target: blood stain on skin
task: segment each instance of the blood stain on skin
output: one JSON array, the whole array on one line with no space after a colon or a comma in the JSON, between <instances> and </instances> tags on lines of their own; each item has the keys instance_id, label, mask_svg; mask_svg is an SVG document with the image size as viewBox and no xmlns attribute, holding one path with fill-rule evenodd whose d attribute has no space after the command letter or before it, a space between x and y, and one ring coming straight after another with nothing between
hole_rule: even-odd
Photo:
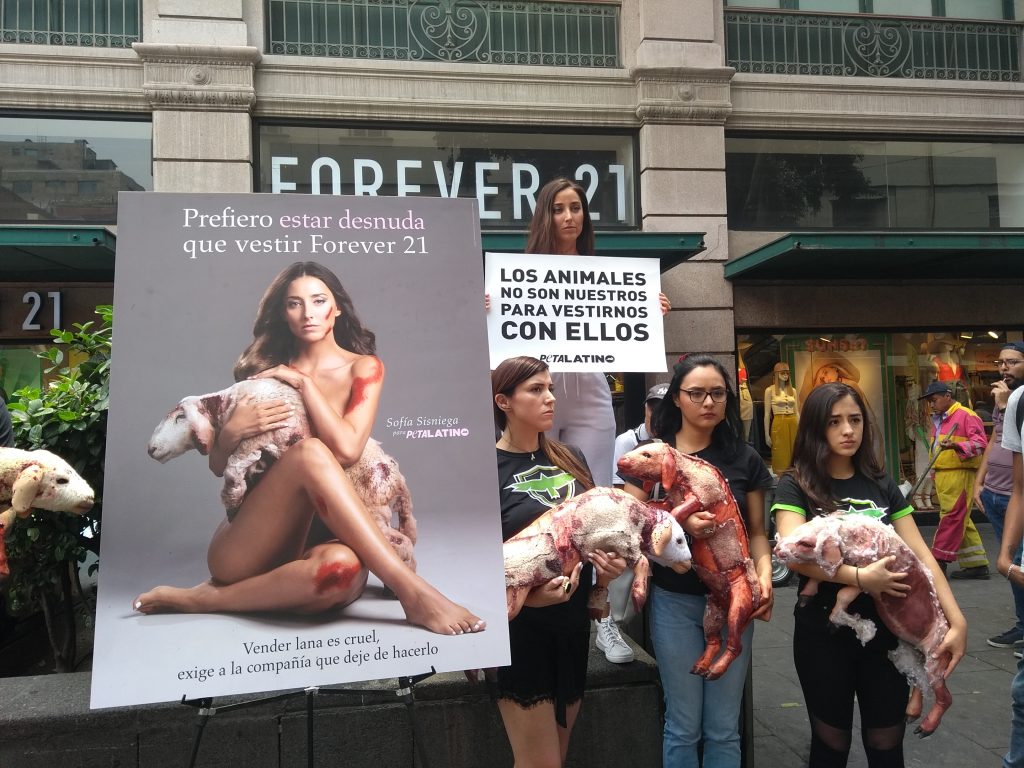
<instances>
[{"instance_id":1,"label":"blood stain on skin","mask_svg":"<svg viewBox=\"0 0 1024 768\"><path fill-rule=\"evenodd\" d=\"M354 377L348 404L345 409L346 415L363 403L367 397L367 389L370 385L378 383L382 380L383 374L383 366L379 360L374 360L374 370L368 377Z\"/></svg>"},{"instance_id":2,"label":"blood stain on skin","mask_svg":"<svg viewBox=\"0 0 1024 768\"><path fill-rule=\"evenodd\" d=\"M322 594L331 590L340 590L349 586L359 569L357 565L338 562L324 563L317 571L314 578L314 582L317 594Z\"/></svg>"}]
</instances>

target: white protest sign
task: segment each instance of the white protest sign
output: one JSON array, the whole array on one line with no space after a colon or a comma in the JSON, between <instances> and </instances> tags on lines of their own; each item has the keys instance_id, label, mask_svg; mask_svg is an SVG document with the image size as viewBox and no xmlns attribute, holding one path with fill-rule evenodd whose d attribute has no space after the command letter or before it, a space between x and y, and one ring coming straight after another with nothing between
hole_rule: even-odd
<instances>
[{"instance_id":1,"label":"white protest sign","mask_svg":"<svg viewBox=\"0 0 1024 768\"><path fill-rule=\"evenodd\" d=\"M547 362L553 372L658 372L666 370L663 321L659 302L661 265L654 259L502 253L485 253L485 289L491 299L487 318L491 369L506 358L527 354Z\"/></svg>"}]
</instances>

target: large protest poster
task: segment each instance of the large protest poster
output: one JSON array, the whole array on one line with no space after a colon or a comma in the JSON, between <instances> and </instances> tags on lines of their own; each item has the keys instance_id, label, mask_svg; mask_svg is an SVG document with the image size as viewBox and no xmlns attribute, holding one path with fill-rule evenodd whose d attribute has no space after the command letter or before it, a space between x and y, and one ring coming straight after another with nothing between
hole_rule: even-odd
<instances>
[{"instance_id":1,"label":"large protest poster","mask_svg":"<svg viewBox=\"0 0 1024 768\"><path fill-rule=\"evenodd\" d=\"M660 280L659 261L652 259L497 253L485 253L485 287L491 302L487 317L491 368L511 356L530 355L545 361L553 372L658 372L666 370L663 322L659 304Z\"/></svg>"},{"instance_id":2,"label":"large protest poster","mask_svg":"<svg viewBox=\"0 0 1024 768\"><path fill-rule=\"evenodd\" d=\"M102 546L91 706L100 707L292 688L508 664L503 568L478 227L473 201L358 197L130 193L121 195L114 302L115 313ZM487 630L447 637L407 623L400 603L371 575L364 594L346 608L306 618L283 611L264 613L140 613L132 609L136 596L159 585L190 587L208 580L207 546L226 513L220 497L222 481L209 470L207 457L192 449L162 464L146 454L153 430L183 397L214 392L233 385L232 366L252 339L258 302L275 277L293 261L317 261L338 277L364 326L376 334L376 351L386 370L372 435L398 464L409 490L418 527L417 572L446 596L487 621Z\"/></svg>"}]
</instances>

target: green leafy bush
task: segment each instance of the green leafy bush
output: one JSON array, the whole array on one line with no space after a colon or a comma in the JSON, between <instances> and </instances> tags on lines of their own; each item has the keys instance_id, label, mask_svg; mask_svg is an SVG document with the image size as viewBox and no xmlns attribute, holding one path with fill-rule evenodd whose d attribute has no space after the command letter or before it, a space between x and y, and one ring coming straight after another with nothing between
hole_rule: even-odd
<instances>
[{"instance_id":1,"label":"green leafy bush","mask_svg":"<svg viewBox=\"0 0 1024 768\"><path fill-rule=\"evenodd\" d=\"M42 389L24 388L15 392L10 407L16 446L26 450L45 449L62 457L94 488L97 503L89 513L80 516L39 511L13 525L6 541L11 570L7 601L12 612L44 611L58 669L72 667L74 660L74 622L71 586L77 583L78 565L86 560L89 551L98 553L102 505L112 323L112 306L105 305L95 308L100 320L74 325L74 331L56 330L51 332L57 344L39 356L50 364L45 372L54 376Z\"/></svg>"}]
</instances>

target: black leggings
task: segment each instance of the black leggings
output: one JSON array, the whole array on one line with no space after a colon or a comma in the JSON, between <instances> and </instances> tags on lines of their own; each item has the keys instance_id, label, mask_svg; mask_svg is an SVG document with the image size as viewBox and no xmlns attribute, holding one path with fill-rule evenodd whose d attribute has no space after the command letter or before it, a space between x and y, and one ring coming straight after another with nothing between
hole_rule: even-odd
<instances>
[{"instance_id":1,"label":"black leggings","mask_svg":"<svg viewBox=\"0 0 1024 768\"><path fill-rule=\"evenodd\" d=\"M863 743L870 768L904 768L903 741L906 721L905 714L909 693L908 682L887 657L887 652L896 646L896 638L882 626L873 641L862 647L851 629L820 625L821 615L801 617L802 608L798 608L794 637L794 661L807 706L812 732L809 768L845 768L852 740L853 702L855 694L859 704Z\"/></svg>"}]
</instances>

